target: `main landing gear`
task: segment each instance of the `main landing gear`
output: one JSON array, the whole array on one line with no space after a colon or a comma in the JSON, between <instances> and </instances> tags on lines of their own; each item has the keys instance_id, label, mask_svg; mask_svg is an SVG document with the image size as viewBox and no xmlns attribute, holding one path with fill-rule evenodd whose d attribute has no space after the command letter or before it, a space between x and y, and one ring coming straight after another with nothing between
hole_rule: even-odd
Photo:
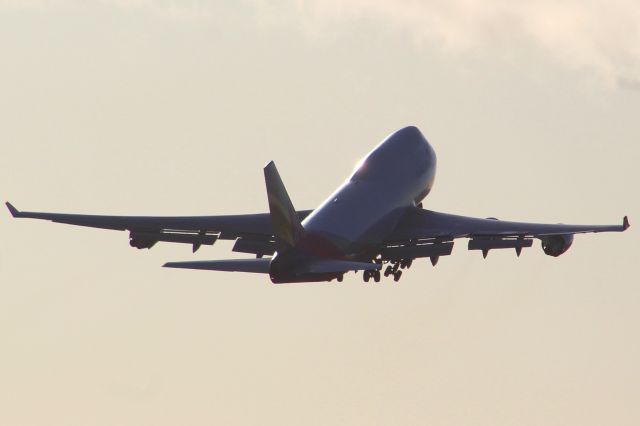
<instances>
[{"instance_id":1,"label":"main landing gear","mask_svg":"<svg viewBox=\"0 0 640 426\"><path fill-rule=\"evenodd\" d=\"M403 273L402 269L408 269L412 264L412 259L403 259L398 261L390 262L384 270L383 274L385 277L392 276L395 282L399 281ZM380 281L380 271L365 271L363 275L364 282L368 282L373 277L376 283ZM379 263L382 262L378 260Z\"/></svg>"},{"instance_id":2,"label":"main landing gear","mask_svg":"<svg viewBox=\"0 0 640 426\"><path fill-rule=\"evenodd\" d=\"M363 276L364 282L369 282L370 279L373 278L375 282L379 282L381 277L380 272L381 271L364 271Z\"/></svg>"},{"instance_id":3,"label":"main landing gear","mask_svg":"<svg viewBox=\"0 0 640 426\"><path fill-rule=\"evenodd\" d=\"M402 271L397 269L395 266L388 266L385 271L383 275L388 276L392 275L394 279L395 282L398 282L402 275Z\"/></svg>"}]
</instances>

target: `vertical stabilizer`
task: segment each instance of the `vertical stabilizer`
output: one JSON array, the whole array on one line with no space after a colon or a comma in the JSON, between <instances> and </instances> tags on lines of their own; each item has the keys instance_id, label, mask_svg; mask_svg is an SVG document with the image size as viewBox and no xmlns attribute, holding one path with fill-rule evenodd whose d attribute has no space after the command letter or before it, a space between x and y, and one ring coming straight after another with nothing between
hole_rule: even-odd
<instances>
[{"instance_id":1,"label":"vertical stabilizer","mask_svg":"<svg viewBox=\"0 0 640 426\"><path fill-rule=\"evenodd\" d=\"M278 240L291 247L295 246L299 240L303 232L303 228L300 221L273 161L272 161L264 167L264 173L272 225L274 233Z\"/></svg>"}]
</instances>

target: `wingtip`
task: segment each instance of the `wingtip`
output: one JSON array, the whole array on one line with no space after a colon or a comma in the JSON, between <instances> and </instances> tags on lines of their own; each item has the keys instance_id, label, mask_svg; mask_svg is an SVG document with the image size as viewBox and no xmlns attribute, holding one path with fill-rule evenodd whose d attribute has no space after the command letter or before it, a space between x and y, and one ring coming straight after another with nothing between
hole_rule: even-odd
<instances>
[{"instance_id":1,"label":"wingtip","mask_svg":"<svg viewBox=\"0 0 640 426\"><path fill-rule=\"evenodd\" d=\"M627 230L630 226L629 219L628 221L628 216L624 216L623 221L623 231Z\"/></svg>"},{"instance_id":2,"label":"wingtip","mask_svg":"<svg viewBox=\"0 0 640 426\"><path fill-rule=\"evenodd\" d=\"M11 203L7 201L5 204L13 217L18 217L19 213L20 213L19 210L14 207Z\"/></svg>"}]
</instances>

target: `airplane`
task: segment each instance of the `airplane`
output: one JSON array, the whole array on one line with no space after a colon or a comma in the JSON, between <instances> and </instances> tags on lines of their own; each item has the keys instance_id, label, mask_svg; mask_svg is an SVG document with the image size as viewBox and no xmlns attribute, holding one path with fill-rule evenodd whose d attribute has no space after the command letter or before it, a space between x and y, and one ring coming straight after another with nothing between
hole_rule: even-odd
<instances>
[{"instance_id":1,"label":"airplane","mask_svg":"<svg viewBox=\"0 0 640 426\"><path fill-rule=\"evenodd\" d=\"M409 126L390 134L360 161L351 175L315 210L295 210L274 163L270 162L263 168L270 213L215 216L185 216L181 217L84 215L19 211L7 201L9 212L16 218L31 218L87 227L129 231L130 246L140 249L149 249L159 242L192 244L193 253L203 245L212 245L218 240L235 240L232 251L256 255L244 259L167 262L163 267L268 274L272 283L342 281L345 273L362 271L363 280L379 282L382 275L399 281L403 271L410 267L415 259L428 257L434 267L441 256L451 255L455 239L468 238L468 249L481 251L485 258L491 249L513 249L519 257L523 248L531 247L534 239L540 239L544 254L556 257L566 252L573 243L574 233L621 232L629 228L629 220L625 215L622 225L583 225L541 224L504 221L493 218L473 218L423 209L423 201L433 188L436 171L436 155L432 147L417 127Z\"/></svg>"}]
</instances>

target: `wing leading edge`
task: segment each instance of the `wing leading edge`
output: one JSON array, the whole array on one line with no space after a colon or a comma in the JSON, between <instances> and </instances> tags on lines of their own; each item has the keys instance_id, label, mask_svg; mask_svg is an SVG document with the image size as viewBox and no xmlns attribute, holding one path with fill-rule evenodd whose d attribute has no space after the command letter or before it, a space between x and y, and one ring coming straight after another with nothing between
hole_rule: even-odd
<instances>
[{"instance_id":1,"label":"wing leading edge","mask_svg":"<svg viewBox=\"0 0 640 426\"><path fill-rule=\"evenodd\" d=\"M212 244L218 239L234 239L241 238L245 241L253 241L268 242L272 239L273 231L269 213L213 216L113 216L21 211L14 207L10 202L5 203L13 217L38 219L72 225L114 230L130 231L131 245L138 248L149 248L159 241L187 243L193 244L195 250L202 244ZM301 220L307 216L311 211L306 210L297 212Z\"/></svg>"},{"instance_id":2,"label":"wing leading edge","mask_svg":"<svg viewBox=\"0 0 640 426\"><path fill-rule=\"evenodd\" d=\"M408 211L388 239L392 241L437 238L494 237L519 237L523 236L536 237L584 233L611 232L623 232L630 226L626 215L621 225L580 225L546 224L506 221L494 219L483 219L437 212L424 209L416 208Z\"/></svg>"}]
</instances>

